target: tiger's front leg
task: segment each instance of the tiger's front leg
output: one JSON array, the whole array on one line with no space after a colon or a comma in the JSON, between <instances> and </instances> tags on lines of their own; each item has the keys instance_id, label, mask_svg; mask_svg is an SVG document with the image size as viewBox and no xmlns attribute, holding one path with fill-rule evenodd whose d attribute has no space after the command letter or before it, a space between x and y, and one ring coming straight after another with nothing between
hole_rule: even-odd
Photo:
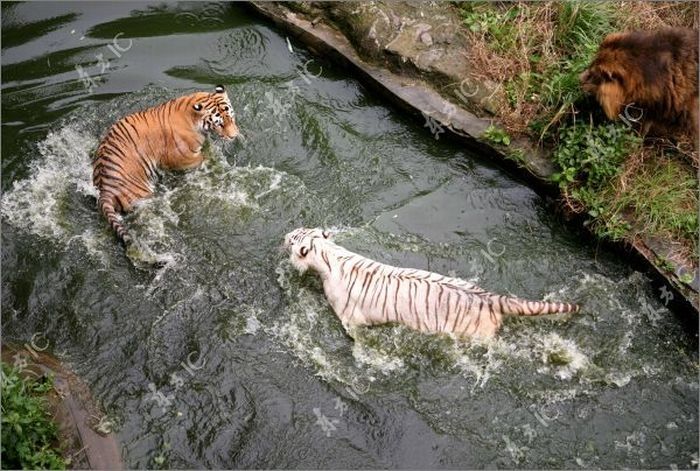
<instances>
[{"instance_id":1,"label":"tiger's front leg","mask_svg":"<svg viewBox=\"0 0 700 471\"><path fill-rule=\"evenodd\" d=\"M204 159L202 151L204 140L204 136L195 136L185 137L177 136L173 144L164 154L161 159L161 166L166 169L171 170L189 170L201 166Z\"/></svg>"},{"instance_id":2,"label":"tiger's front leg","mask_svg":"<svg viewBox=\"0 0 700 471\"><path fill-rule=\"evenodd\" d=\"M373 321L366 316L358 300L356 289L346 293L342 286L342 281L333 279L331 276L323 280L324 292L329 303L346 330L355 327L368 326L382 323Z\"/></svg>"},{"instance_id":3,"label":"tiger's front leg","mask_svg":"<svg viewBox=\"0 0 700 471\"><path fill-rule=\"evenodd\" d=\"M189 158L184 159L180 159L178 166L174 170L187 170L199 167L203 163L204 157L200 149L200 151L192 153Z\"/></svg>"}]
</instances>

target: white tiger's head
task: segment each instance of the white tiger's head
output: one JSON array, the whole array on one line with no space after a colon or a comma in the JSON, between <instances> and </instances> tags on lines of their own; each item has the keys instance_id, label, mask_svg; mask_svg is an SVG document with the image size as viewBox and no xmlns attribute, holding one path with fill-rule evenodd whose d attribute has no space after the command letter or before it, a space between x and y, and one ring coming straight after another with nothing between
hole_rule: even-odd
<instances>
[{"instance_id":1,"label":"white tiger's head","mask_svg":"<svg viewBox=\"0 0 700 471\"><path fill-rule=\"evenodd\" d=\"M313 257L308 256L311 253L315 253L314 248L314 241L319 239L324 240L329 240L333 237L330 231L318 228L298 228L285 235L283 248L288 251L292 263L301 273L310 268Z\"/></svg>"}]
</instances>

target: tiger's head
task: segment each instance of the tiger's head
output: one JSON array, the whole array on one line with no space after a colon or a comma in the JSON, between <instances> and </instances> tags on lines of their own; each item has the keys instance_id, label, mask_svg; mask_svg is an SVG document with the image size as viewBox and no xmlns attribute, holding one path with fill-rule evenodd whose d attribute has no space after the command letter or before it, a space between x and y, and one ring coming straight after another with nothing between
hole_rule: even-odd
<instances>
[{"instance_id":1,"label":"tiger's head","mask_svg":"<svg viewBox=\"0 0 700 471\"><path fill-rule=\"evenodd\" d=\"M207 132L214 132L224 139L233 139L239 135L239 130L236 124L233 109L226 91L222 85L218 85L213 93L202 92L195 94L192 109L200 129Z\"/></svg>"},{"instance_id":2,"label":"tiger's head","mask_svg":"<svg viewBox=\"0 0 700 471\"><path fill-rule=\"evenodd\" d=\"M309 254L314 252L314 247L315 241L322 240L330 240L333 234L329 231L318 228L298 228L285 235L283 248L289 253L292 264L302 273L312 266L312 260Z\"/></svg>"}]
</instances>

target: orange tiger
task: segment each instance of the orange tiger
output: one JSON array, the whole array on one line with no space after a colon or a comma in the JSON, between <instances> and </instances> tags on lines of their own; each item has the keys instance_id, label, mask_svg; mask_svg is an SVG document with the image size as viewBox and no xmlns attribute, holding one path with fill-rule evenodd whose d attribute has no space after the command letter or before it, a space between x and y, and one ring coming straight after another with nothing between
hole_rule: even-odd
<instances>
[{"instance_id":1,"label":"orange tiger","mask_svg":"<svg viewBox=\"0 0 700 471\"><path fill-rule=\"evenodd\" d=\"M99 192L98 206L121 241L127 246L132 240L122 222L120 213L130 211L138 200L148 197L152 194L158 169L190 169L198 166L203 162L202 147L207 133L212 131L226 139L234 139L239 133L230 101L224 87L219 84L213 93L199 92L177 98L154 107L124 117L112 126L100 143L93 161L93 183Z\"/></svg>"}]
</instances>

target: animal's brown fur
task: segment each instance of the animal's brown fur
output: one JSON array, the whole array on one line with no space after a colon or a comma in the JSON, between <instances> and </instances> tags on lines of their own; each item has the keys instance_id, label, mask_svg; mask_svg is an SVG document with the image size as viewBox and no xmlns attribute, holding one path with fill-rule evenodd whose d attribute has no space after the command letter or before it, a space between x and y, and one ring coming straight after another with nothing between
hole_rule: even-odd
<instances>
[{"instance_id":1,"label":"animal's brown fur","mask_svg":"<svg viewBox=\"0 0 700 471\"><path fill-rule=\"evenodd\" d=\"M580 75L582 90L595 96L609 120L624 119L631 122L641 121L643 133L649 132L661 136L686 133L696 139L698 134L698 31L682 28L675 28L656 31L640 31L610 34L603 41L589 68Z\"/></svg>"}]
</instances>

